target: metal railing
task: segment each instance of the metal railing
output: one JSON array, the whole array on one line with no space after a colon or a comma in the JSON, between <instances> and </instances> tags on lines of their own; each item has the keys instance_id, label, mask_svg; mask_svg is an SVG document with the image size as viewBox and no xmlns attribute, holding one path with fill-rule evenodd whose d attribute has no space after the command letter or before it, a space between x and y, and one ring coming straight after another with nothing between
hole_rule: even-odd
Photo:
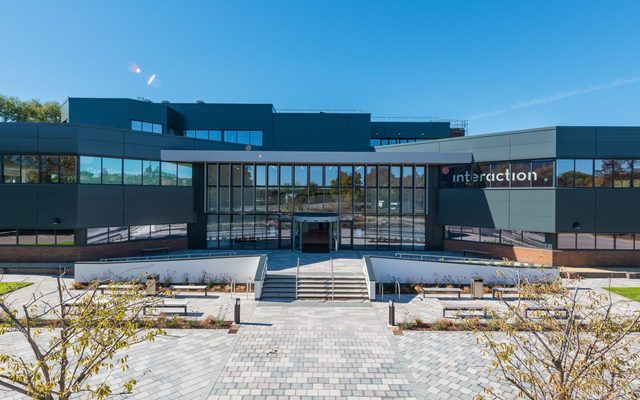
<instances>
[{"instance_id":1,"label":"metal railing","mask_svg":"<svg viewBox=\"0 0 640 400\"><path fill-rule=\"evenodd\" d=\"M237 281L233 280L231 282L231 297L234 298L236 287L236 282Z\"/></svg>"},{"instance_id":2,"label":"metal railing","mask_svg":"<svg viewBox=\"0 0 640 400\"><path fill-rule=\"evenodd\" d=\"M295 284L295 298L298 299L298 284L300 265L300 259L298 256L297 261L296 269Z\"/></svg>"},{"instance_id":3,"label":"metal railing","mask_svg":"<svg viewBox=\"0 0 640 400\"><path fill-rule=\"evenodd\" d=\"M253 280L249 280L246 285L246 295L248 300L251 292L251 288L253 287L253 291L255 291L255 281Z\"/></svg>"},{"instance_id":4,"label":"metal railing","mask_svg":"<svg viewBox=\"0 0 640 400\"><path fill-rule=\"evenodd\" d=\"M401 299L401 293L400 285L399 281L396 280L394 284L394 288L399 300Z\"/></svg>"},{"instance_id":5,"label":"metal railing","mask_svg":"<svg viewBox=\"0 0 640 400\"><path fill-rule=\"evenodd\" d=\"M432 261L459 261L473 263L482 263L484 264L489 263L492 261L489 259L458 256L434 255L430 255L409 253L395 253L395 257L407 259L412 259Z\"/></svg>"},{"instance_id":6,"label":"metal railing","mask_svg":"<svg viewBox=\"0 0 640 400\"><path fill-rule=\"evenodd\" d=\"M215 253L197 253L179 254L167 255L145 256L132 257L114 258L101 259L98 261L102 263L109 262L119 262L142 261L149 261L154 260L158 261L163 260L177 260L198 259L215 257L232 256L236 255L236 252L217 252Z\"/></svg>"},{"instance_id":7,"label":"metal railing","mask_svg":"<svg viewBox=\"0 0 640 400\"><path fill-rule=\"evenodd\" d=\"M331 273L332 287L331 292L331 296L332 302L334 299L335 285L334 270L333 259L331 258L330 259Z\"/></svg>"},{"instance_id":8,"label":"metal railing","mask_svg":"<svg viewBox=\"0 0 640 400\"><path fill-rule=\"evenodd\" d=\"M384 286L382 282L378 283L378 287L380 298L382 301L384 298Z\"/></svg>"}]
</instances>

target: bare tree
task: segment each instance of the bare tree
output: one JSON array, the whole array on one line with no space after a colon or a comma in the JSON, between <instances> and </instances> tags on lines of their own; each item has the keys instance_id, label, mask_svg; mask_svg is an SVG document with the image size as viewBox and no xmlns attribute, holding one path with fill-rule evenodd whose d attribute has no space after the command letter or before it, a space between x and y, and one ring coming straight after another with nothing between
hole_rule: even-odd
<instances>
[{"instance_id":1,"label":"bare tree","mask_svg":"<svg viewBox=\"0 0 640 400\"><path fill-rule=\"evenodd\" d=\"M90 379L102 371L125 370L128 366L128 356L124 350L135 344L152 339L163 331L153 327L153 321L142 318L145 302L142 291L136 289L137 282L133 281L127 288L110 296L98 294L98 282L94 282L85 292L70 291L62 278L57 278L56 290L49 293L34 294L27 303L15 308L9 300L10 296L0 296L0 334L17 333L16 341L25 341L30 350L29 357L6 353L6 349L0 350L0 385L33 398L43 400L68 399L74 394L101 399L115 393L130 393L136 382L135 378L128 380L119 388L115 389L107 382L110 372L104 380L97 382Z\"/></svg>"},{"instance_id":2,"label":"bare tree","mask_svg":"<svg viewBox=\"0 0 640 400\"><path fill-rule=\"evenodd\" d=\"M503 312L493 312L493 323L499 332L478 329L479 338L492 358L492 365L511 384L517 388L519 396L530 400L615 399L640 399L638 380L640 374L638 368L639 357L638 336L640 313L624 301L614 302L610 293L603 294L574 285L569 288L557 282L549 285L522 284L519 301L503 301L507 309ZM475 397L482 400L485 396L502 398L490 388L485 388L485 392Z\"/></svg>"}]
</instances>

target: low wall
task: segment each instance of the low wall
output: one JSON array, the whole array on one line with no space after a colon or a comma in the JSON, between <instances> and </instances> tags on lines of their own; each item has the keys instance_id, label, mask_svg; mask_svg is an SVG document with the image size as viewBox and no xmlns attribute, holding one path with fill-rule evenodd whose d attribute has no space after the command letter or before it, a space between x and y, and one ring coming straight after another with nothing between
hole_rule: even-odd
<instances>
[{"instance_id":1,"label":"low wall","mask_svg":"<svg viewBox=\"0 0 640 400\"><path fill-rule=\"evenodd\" d=\"M262 256L258 255L250 255L246 256L229 256L195 259L150 260L146 261L124 262L76 262L74 268L74 276L76 281L84 283L97 279L104 280L126 281L141 278L147 274L159 275L161 282L169 281L176 284L188 282L193 283L202 282L204 276L204 282L218 282L234 280L238 283L245 283L254 279Z\"/></svg>"},{"instance_id":2,"label":"low wall","mask_svg":"<svg viewBox=\"0 0 640 400\"><path fill-rule=\"evenodd\" d=\"M550 267L521 267L499 266L443 261L426 261L402 259L393 257L369 257L374 274L376 282L387 283L397 281L401 283L450 284L468 284L472 278L479 278L484 280L485 284L497 284L516 285L520 279L526 279L530 282L549 282L559 278L559 269Z\"/></svg>"},{"instance_id":3,"label":"low wall","mask_svg":"<svg viewBox=\"0 0 640 400\"><path fill-rule=\"evenodd\" d=\"M0 246L0 262L11 262L48 263L57 262L70 263L82 260L97 260L105 258L141 256L142 249L167 247L170 251L188 249L188 238L169 238L167 239L156 239L92 245L64 246L34 246L28 245L6 246Z\"/></svg>"}]
</instances>

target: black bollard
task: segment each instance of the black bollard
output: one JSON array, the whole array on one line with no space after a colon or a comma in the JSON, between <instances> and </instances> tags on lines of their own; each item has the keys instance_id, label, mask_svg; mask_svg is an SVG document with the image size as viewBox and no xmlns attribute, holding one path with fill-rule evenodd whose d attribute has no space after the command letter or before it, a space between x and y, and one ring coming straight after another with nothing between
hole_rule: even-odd
<instances>
[{"instance_id":1,"label":"black bollard","mask_svg":"<svg viewBox=\"0 0 640 400\"><path fill-rule=\"evenodd\" d=\"M236 301L234 307L234 324L239 325L240 323L240 299L236 299Z\"/></svg>"},{"instance_id":2,"label":"black bollard","mask_svg":"<svg viewBox=\"0 0 640 400\"><path fill-rule=\"evenodd\" d=\"M389 325L391 326L395 326L395 304L394 300L390 300L389 303Z\"/></svg>"}]
</instances>

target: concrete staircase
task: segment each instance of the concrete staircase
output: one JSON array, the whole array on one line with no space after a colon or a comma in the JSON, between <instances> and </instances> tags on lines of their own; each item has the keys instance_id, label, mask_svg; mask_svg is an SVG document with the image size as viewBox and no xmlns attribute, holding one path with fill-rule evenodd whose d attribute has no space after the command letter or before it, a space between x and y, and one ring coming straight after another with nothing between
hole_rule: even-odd
<instances>
[{"instance_id":1,"label":"concrete staircase","mask_svg":"<svg viewBox=\"0 0 640 400\"><path fill-rule=\"evenodd\" d=\"M332 292L332 281L331 276L319 275L300 275L297 284L297 299L303 300L368 300L368 295L366 282L363 275L340 275L334 277L333 288ZM283 299L292 300L296 299L296 280L295 275L291 275L267 273L262 291L261 299Z\"/></svg>"}]
</instances>

